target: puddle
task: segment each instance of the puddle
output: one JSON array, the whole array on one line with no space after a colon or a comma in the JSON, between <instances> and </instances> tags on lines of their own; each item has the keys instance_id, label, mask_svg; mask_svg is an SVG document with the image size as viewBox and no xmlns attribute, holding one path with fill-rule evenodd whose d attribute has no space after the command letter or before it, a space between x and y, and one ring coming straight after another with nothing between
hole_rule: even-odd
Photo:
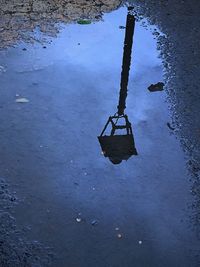
<instances>
[{"instance_id":1,"label":"puddle","mask_svg":"<svg viewBox=\"0 0 200 267\"><path fill-rule=\"evenodd\" d=\"M126 103L126 111L132 124L138 155L132 157L118 165L113 165L103 154L97 139L109 116L117 111L121 74L127 8L115 9L120 5L120 1L98 1L106 5L99 4L91 14L81 10L71 12L72 16L67 22L71 22L86 18L97 22L85 25L75 24L59 24L61 31L56 33L57 38L45 37L50 41L44 44L20 42L16 47L1 51L0 58L0 72L1 86L0 111L1 126L0 147L1 155L0 166L1 174L7 178L11 185L15 183L19 194L24 201L19 203L12 212L21 228L31 224L31 229L27 235L30 240L38 240L53 247L57 256L53 266L79 266L83 267L94 266L133 266L158 266L195 266L194 257L198 251L198 244L193 232L189 229L188 212L187 206L191 199L184 154L173 132L169 127L171 120L166 101L166 91L150 92L147 87L163 81L163 72L162 61L158 56L156 41L152 32L142 26L142 22L136 22L133 43L132 62L129 76L128 95ZM116 10L103 16L102 21L102 12ZM27 100L20 103L15 102L18 98ZM18 36L12 40L12 45L18 40ZM99 223L95 227L90 224L95 221ZM60 17L55 17L56 22L60 21ZM116 228L120 230L116 238ZM77 223L76 218L82 219Z\"/></svg>"}]
</instances>

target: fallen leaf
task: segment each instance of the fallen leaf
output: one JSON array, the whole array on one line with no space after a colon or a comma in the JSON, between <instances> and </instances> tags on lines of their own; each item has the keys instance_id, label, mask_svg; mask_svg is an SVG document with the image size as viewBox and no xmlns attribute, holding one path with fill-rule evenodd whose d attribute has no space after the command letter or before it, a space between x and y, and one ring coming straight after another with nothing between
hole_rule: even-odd
<instances>
[{"instance_id":1,"label":"fallen leaf","mask_svg":"<svg viewBox=\"0 0 200 267\"><path fill-rule=\"evenodd\" d=\"M151 84L148 88L148 89L150 92L163 91L164 89L163 90L164 84L165 83L159 82L156 84Z\"/></svg>"},{"instance_id":2,"label":"fallen leaf","mask_svg":"<svg viewBox=\"0 0 200 267\"><path fill-rule=\"evenodd\" d=\"M76 22L79 24L84 25L92 24L91 23L91 21L89 20L83 19Z\"/></svg>"}]
</instances>

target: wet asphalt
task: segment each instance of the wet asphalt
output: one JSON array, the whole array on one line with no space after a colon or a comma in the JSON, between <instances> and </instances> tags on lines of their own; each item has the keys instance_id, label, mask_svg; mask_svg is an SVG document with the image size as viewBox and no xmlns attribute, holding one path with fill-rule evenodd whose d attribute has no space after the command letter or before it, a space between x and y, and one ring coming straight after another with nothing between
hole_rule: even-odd
<instances>
[{"instance_id":1,"label":"wet asphalt","mask_svg":"<svg viewBox=\"0 0 200 267\"><path fill-rule=\"evenodd\" d=\"M126 111L132 123L138 155L119 165L113 165L103 156L97 139L108 117L116 112L120 80L124 37L125 31L118 26L126 24L126 9L122 8L104 16L104 21L88 25L64 25L58 37L44 47L39 44L29 45L21 43L16 47L0 52L1 64L6 70L0 74L1 84L0 113L0 176L5 178L19 198L19 203L10 211L16 219L16 224L19 229L27 228L26 237L30 240L38 240L46 246L50 246L54 255L51 267L122 267L170 267L191 267L198 266L199 242L190 220L191 212L190 207L192 200L190 179L186 166L185 155L172 129L167 126L171 119L165 91L150 93L147 89L150 84L163 81L163 67L156 48L156 41L150 29L142 27L140 22L136 24L133 47L132 62ZM22 97L28 99L29 103L16 103L16 99Z\"/></svg>"}]
</instances>

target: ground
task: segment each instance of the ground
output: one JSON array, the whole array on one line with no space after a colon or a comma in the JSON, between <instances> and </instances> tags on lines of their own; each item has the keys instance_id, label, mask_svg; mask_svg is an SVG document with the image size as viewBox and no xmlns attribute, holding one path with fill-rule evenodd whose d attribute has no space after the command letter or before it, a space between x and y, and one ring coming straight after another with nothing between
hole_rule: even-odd
<instances>
[{"instance_id":1,"label":"ground","mask_svg":"<svg viewBox=\"0 0 200 267\"><path fill-rule=\"evenodd\" d=\"M0 101L0 149L1 153L0 166L1 188L1 236L0 243L1 265L7 267L30 266L77 267L128 267L132 266L141 267L194 267L199 266L199 191L198 177L199 159L199 128L198 54L197 43L193 36L198 37L198 14L199 7L197 1L145 1L133 1L138 22L135 30L127 105L127 113L132 124L138 155L119 165L113 165L103 156L97 139L108 117L116 112L120 79L124 33L126 9L122 7L103 16L103 21L94 18L95 23L87 25L72 24L68 25L62 24L56 38L46 38L46 43L29 44L19 41L16 46L1 50L0 59L1 96ZM164 91L150 93L147 87L158 82L165 82ZM121 3L113 0L114 5L108 10L117 8ZM26 103L15 102L21 98L27 99ZM12 38L12 45L18 40ZM94 17L90 17L92 23Z\"/></svg>"}]
</instances>

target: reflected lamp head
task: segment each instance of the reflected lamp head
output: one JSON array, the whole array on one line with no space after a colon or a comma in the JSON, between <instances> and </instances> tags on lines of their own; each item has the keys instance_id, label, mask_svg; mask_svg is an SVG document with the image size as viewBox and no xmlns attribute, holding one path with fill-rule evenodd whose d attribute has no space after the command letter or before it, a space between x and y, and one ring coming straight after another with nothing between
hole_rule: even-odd
<instances>
[{"instance_id":1,"label":"reflected lamp head","mask_svg":"<svg viewBox=\"0 0 200 267\"><path fill-rule=\"evenodd\" d=\"M102 154L106 157L108 157L110 161L114 164L119 164L124 160L128 160L131 156L136 155L138 154L135 145L131 124L128 119L127 115L116 115L109 117L109 118L100 136L98 136L98 139L102 150ZM115 133L119 130L123 130L126 132L122 134L117 134ZM110 134L108 135L104 134L108 129L110 126ZM122 120L124 122L120 124L119 124Z\"/></svg>"}]
</instances>

